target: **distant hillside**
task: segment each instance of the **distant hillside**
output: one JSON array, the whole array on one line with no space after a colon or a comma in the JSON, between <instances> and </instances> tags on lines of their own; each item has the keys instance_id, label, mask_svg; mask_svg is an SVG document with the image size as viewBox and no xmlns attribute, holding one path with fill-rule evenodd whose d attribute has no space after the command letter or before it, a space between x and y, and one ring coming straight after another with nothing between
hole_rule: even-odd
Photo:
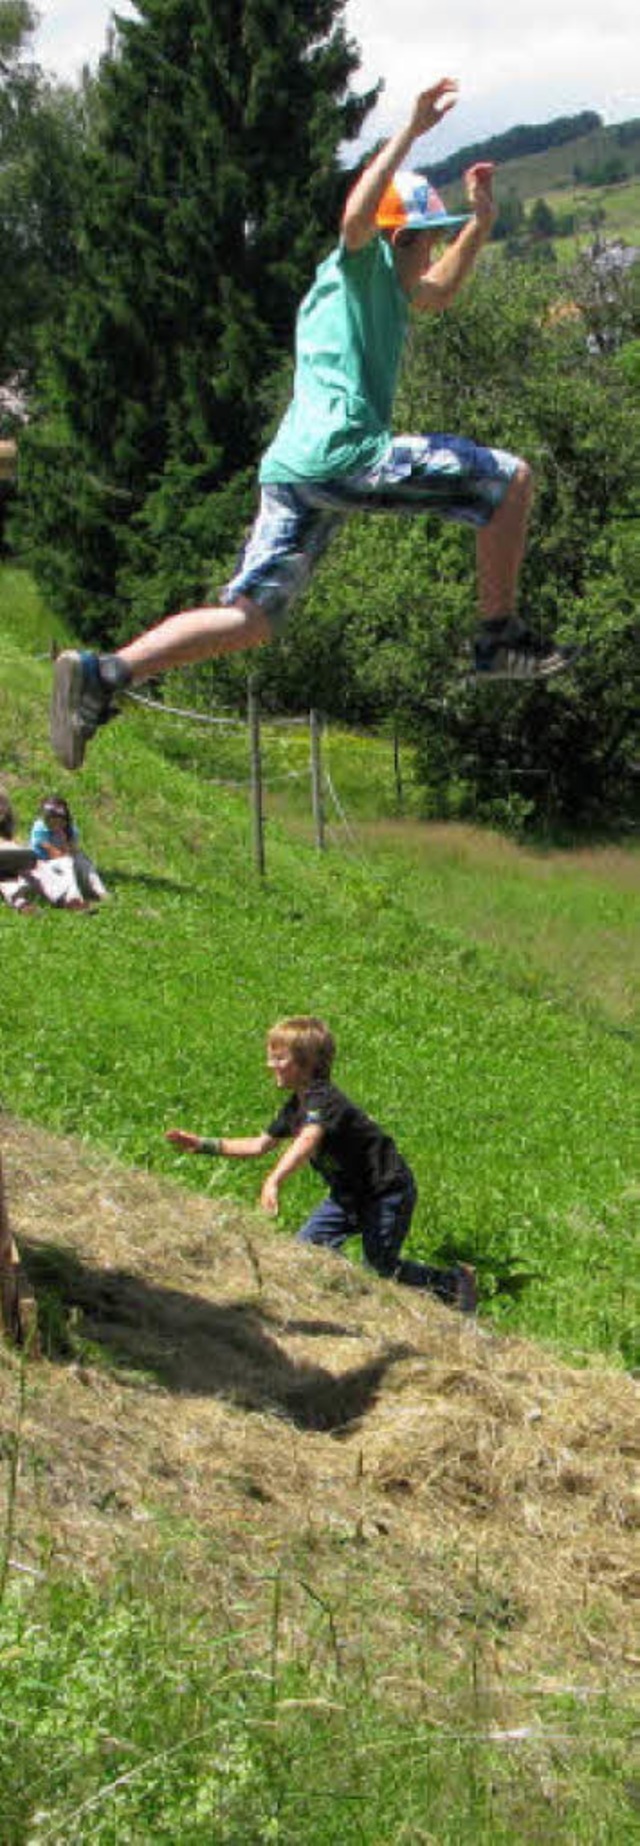
<instances>
[{"instance_id":1,"label":"distant hillside","mask_svg":"<svg viewBox=\"0 0 640 1846\"><path fill-rule=\"evenodd\" d=\"M493 160L499 164L560 146L598 130L603 127L601 118L595 111L584 111L575 116L557 118L547 123L535 125L518 125L500 134L464 147L431 169L431 176L436 183L447 184L461 177L467 167L477 160Z\"/></svg>"},{"instance_id":2,"label":"distant hillside","mask_svg":"<svg viewBox=\"0 0 640 1846\"><path fill-rule=\"evenodd\" d=\"M463 202L462 173L473 160L491 157L496 163L495 194L501 211L526 210L543 198L556 216L556 231L565 238L594 224L596 214L609 235L635 245L640 244L640 118L606 128L597 116L587 112L573 118L563 118L545 125L517 128L459 151L447 161L429 168L431 178L441 187L449 208L458 210ZM567 134L572 123L575 133Z\"/></svg>"},{"instance_id":3,"label":"distant hillside","mask_svg":"<svg viewBox=\"0 0 640 1846\"><path fill-rule=\"evenodd\" d=\"M640 119L635 119L607 128L597 117L586 114L573 118L574 134L558 137L557 130L568 125L568 119L532 128L517 128L479 144L461 150L447 161L429 168L430 176L436 184L449 189L446 195L450 203L457 197L457 184L467 166L477 159L494 159L497 165L496 194L499 201L515 197L523 203L556 192L570 192L577 187L588 192L630 184L640 175Z\"/></svg>"}]
</instances>

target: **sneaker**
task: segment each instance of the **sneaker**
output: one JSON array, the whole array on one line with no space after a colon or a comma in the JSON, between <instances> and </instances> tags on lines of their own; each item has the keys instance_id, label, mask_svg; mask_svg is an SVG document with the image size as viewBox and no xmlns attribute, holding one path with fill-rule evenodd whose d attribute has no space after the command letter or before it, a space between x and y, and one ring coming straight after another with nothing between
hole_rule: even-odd
<instances>
[{"instance_id":1,"label":"sneaker","mask_svg":"<svg viewBox=\"0 0 640 1846\"><path fill-rule=\"evenodd\" d=\"M458 1263L454 1272L455 1278L455 1291L454 1304L460 1313L467 1315L475 1314L477 1308L478 1294L476 1272L470 1264Z\"/></svg>"},{"instance_id":2,"label":"sneaker","mask_svg":"<svg viewBox=\"0 0 640 1846\"><path fill-rule=\"evenodd\" d=\"M473 648L471 679L516 680L552 677L570 668L577 655L577 648L558 645L552 640L545 641L534 635L518 617L508 617L501 621L482 624L477 632Z\"/></svg>"},{"instance_id":3,"label":"sneaker","mask_svg":"<svg viewBox=\"0 0 640 1846\"><path fill-rule=\"evenodd\" d=\"M65 767L71 770L78 768L83 762L86 746L98 727L116 715L114 703L114 690L101 680L98 654L88 652L64 651L56 660L54 672L54 683L51 708L51 741L54 752Z\"/></svg>"}]
</instances>

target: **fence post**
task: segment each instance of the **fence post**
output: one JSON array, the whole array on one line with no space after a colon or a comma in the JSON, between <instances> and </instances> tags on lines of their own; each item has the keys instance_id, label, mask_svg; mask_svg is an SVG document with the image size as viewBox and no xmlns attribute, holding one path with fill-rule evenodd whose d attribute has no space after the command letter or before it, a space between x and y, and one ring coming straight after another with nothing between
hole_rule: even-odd
<instances>
[{"instance_id":1,"label":"fence post","mask_svg":"<svg viewBox=\"0 0 640 1846\"><path fill-rule=\"evenodd\" d=\"M316 711L312 709L309 714L311 770L312 802L316 846L320 850L324 850L325 840L325 829L322 790L321 751L321 721Z\"/></svg>"},{"instance_id":2,"label":"fence post","mask_svg":"<svg viewBox=\"0 0 640 1846\"><path fill-rule=\"evenodd\" d=\"M262 788L259 699L257 691L255 677L250 675L248 685L248 722L250 746L250 767L253 828L254 860L259 875L263 878L265 871L264 823Z\"/></svg>"},{"instance_id":3,"label":"fence post","mask_svg":"<svg viewBox=\"0 0 640 1846\"><path fill-rule=\"evenodd\" d=\"M393 723L393 764L397 806L402 811L403 801L403 791L400 752L400 743L398 719L398 715L394 712Z\"/></svg>"}]
</instances>

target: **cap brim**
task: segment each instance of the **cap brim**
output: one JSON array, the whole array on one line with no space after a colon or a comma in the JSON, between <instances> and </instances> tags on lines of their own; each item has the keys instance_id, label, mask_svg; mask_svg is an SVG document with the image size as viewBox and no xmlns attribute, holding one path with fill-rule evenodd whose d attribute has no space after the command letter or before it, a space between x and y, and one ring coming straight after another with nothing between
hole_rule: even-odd
<instances>
[{"instance_id":1,"label":"cap brim","mask_svg":"<svg viewBox=\"0 0 640 1846\"><path fill-rule=\"evenodd\" d=\"M469 213L454 215L446 214L435 214L426 219L422 217L408 215L405 224L402 228L410 230L423 230L427 231L453 227L466 223L472 218L473 214Z\"/></svg>"}]
</instances>

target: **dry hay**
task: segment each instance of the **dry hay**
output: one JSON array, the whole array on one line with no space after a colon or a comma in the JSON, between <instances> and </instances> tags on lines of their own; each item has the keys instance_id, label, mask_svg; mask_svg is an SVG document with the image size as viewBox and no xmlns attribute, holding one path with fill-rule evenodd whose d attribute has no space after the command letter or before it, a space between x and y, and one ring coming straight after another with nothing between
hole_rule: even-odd
<instances>
[{"instance_id":1,"label":"dry hay","mask_svg":"<svg viewBox=\"0 0 640 1846\"><path fill-rule=\"evenodd\" d=\"M454 1654L469 1646L470 1630L519 1675L561 1673L630 1686L640 1663L637 1615L640 1429L637 1382L597 1364L571 1368L537 1346L461 1319L432 1299L385 1284L344 1261L284 1241L257 1215L120 1167L114 1159L5 1119L2 1139L13 1226L38 1295L46 1357L28 1368L12 1557L17 1567L36 1568L44 1545L53 1562L99 1574L127 1547L153 1558L175 1520L180 1534L180 1569L219 1598L231 1582L313 1559L314 1583L356 1607L379 1658L392 1658L396 1631L429 1626ZM2 1350L4 1427L15 1427L20 1360L7 1346ZM53 1356L46 1356L47 1299L54 1284L73 1334L66 1355L53 1325Z\"/></svg>"}]
</instances>

